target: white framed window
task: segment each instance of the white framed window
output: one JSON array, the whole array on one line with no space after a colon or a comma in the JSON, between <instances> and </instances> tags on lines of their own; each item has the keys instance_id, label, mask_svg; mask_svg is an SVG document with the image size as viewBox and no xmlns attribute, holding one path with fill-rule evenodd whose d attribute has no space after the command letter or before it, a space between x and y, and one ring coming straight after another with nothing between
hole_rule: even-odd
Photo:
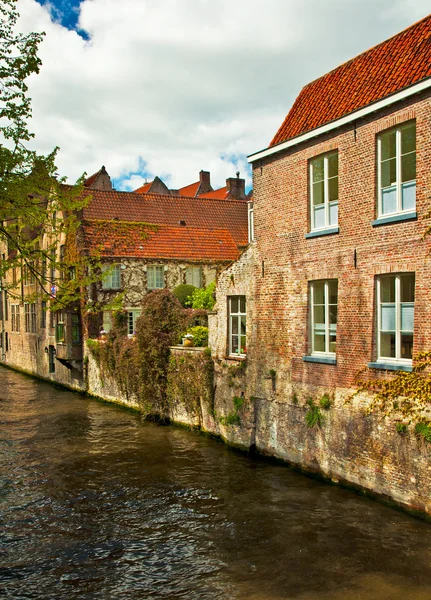
<instances>
[{"instance_id":1,"label":"white framed window","mask_svg":"<svg viewBox=\"0 0 431 600\"><path fill-rule=\"evenodd\" d=\"M102 326L103 330L107 332L111 331L112 327L112 312L110 311L103 311L103 324Z\"/></svg>"},{"instance_id":2,"label":"white framed window","mask_svg":"<svg viewBox=\"0 0 431 600\"><path fill-rule=\"evenodd\" d=\"M414 121L380 134L377 139L378 161L378 217L414 211L416 207L416 125Z\"/></svg>"},{"instance_id":3,"label":"white framed window","mask_svg":"<svg viewBox=\"0 0 431 600\"><path fill-rule=\"evenodd\" d=\"M247 351L246 332L246 296L228 296L228 317L229 321L228 325L229 329L228 352L229 355L245 356Z\"/></svg>"},{"instance_id":4,"label":"white framed window","mask_svg":"<svg viewBox=\"0 0 431 600\"><path fill-rule=\"evenodd\" d=\"M136 330L136 321L141 314L141 310L130 310L127 312L128 316L128 335L130 336L134 335L134 334Z\"/></svg>"},{"instance_id":5,"label":"white framed window","mask_svg":"<svg viewBox=\"0 0 431 600\"><path fill-rule=\"evenodd\" d=\"M64 312L63 311L59 311L55 314L57 315L56 332L56 342L59 343L65 343L66 341L66 316Z\"/></svg>"},{"instance_id":6,"label":"white framed window","mask_svg":"<svg viewBox=\"0 0 431 600\"><path fill-rule=\"evenodd\" d=\"M311 346L312 354L317 355L327 355L335 357L336 347L337 314L338 302L338 280L322 280L310 283L311 332Z\"/></svg>"},{"instance_id":7,"label":"white framed window","mask_svg":"<svg viewBox=\"0 0 431 600\"><path fill-rule=\"evenodd\" d=\"M25 319L25 333L36 333L36 303L25 303L24 307Z\"/></svg>"},{"instance_id":8,"label":"white framed window","mask_svg":"<svg viewBox=\"0 0 431 600\"><path fill-rule=\"evenodd\" d=\"M151 265L147 267L147 289L160 289L165 287L164 280L164 266Z\"/></svg>"},{"instance_id":9,"label":"white framed window","mask_svg":"<svg viewBox=\"0 0 431 600\"><path fill-rule=\"evenodd\" d=\"M377 350L377 360L384 362L400 362L411 364L413 347L414 311L415 285L415 273L410 273L380 276L377 280L377 323L378 327Z\"/></svg>"},{"instance_id":10,"label":"white framed window","mask_svg":"<svg viewBox=\"0 0 431 600\"><path fill-rule=\"evenodd\" d=\"M249 202L248 205L248 239L249 243L255 240L254 227L254 206L253 202Z\"/></svg>"},{"instance_id":11,"label":"white framed window","mask_svg":"<svg viewBox=\"0 0 431 600\"><path fill-rule=\"evenodd\" d=\"M201 266L192 266L186 268L186 284L192 285L199 288L202 287L202 270Z\"/></svg>"},{"instance_id":12,"label":"white framed window","mask_svg":"<svg viewBox=\"0 0 431 600\"><path fill-rule=\"evenodd\" d=\"M102 268L103 281L102 282L102 290L116 290L121 288L121 274L120 265L103 265Z\"/></svg>"},{"instance_id":13,"label":"white framed window","mask_svg":"<svg viewBox=\"0 0 431 600\"><path fill-rule=\"evenodd\" d=\"M327 229L338 226L338 150L321 156L310 161L310 185L311 217L311 230Z\"/></svg>"}]
</instances>

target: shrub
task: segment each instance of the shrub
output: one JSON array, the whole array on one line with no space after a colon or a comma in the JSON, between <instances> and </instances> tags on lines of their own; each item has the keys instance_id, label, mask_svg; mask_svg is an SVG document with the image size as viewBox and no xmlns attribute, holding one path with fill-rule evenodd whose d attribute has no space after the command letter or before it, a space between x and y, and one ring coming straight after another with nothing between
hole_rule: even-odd
<instances>
[{"instance_id":1,"label":"shrub","mask_svg":"<svg viewBox=\"0 0 431 600\"><path fill-rule=\"evenodd\" d=\"M198 290L195 286L188 284L180 284L174 289L172 293L178 300L183 307L185 307L187 302L190 298L195 290Z\"/></svg>"},{"instance_id":2,"label":"shrub","mask_svg":"<svg viewBox=\"0 0 431 600\"><path fill-rule=\"evenodd\" d=\"M404 435L407 433L408 429L408 427L406 423L403 423L400 422L396 423L396 430L400 435Z\"/></svg>"},{"instance_id":3,"label":"shrub","mask_svg":"<svg viewBox=\"0 0 431 600\"><path fill-rule=\"evenodd\" d=\"M198 326L188 328L187 333L193 335L194 346L199 347L204 347L208 346L208 327Z\"/></svg>"},{"instance_id":4,"label":"shrub","mask_svg":"<svg viewBox=\"0 0 431 600\"><path fill-rule=\"evenodd\" d=\"M415 433L418 437L422 437L426 442L431 443L431 424L429 423L424 422L420 422L416 424L415 429Z\"/></svg>"},{"instance_id":5,"label":"shrub","mask_svg":"<svg viewBox=\"0 0 431 600\"><path fill-rule=\"evenodd\" d=\"M305 415L307 427L312 428L316 426L320 427L324 421L324 416L320 411L319 407L314 405L313 401L310 397L307 402L309 409Z\"/></svg>"},{"instance_id":6,"label":"shrub","mask_svg":"<svg viewBox=\"0 0 431 600\"><path fill-rule=\"evenodd\" d=\"M187 305L194 309L203 309L210 310L214 307L215 301L214 292L215 294L215 282L213 282L204 288L196 288L193 292L190 299L187 303Z\"/></svg>"}]
</instances>

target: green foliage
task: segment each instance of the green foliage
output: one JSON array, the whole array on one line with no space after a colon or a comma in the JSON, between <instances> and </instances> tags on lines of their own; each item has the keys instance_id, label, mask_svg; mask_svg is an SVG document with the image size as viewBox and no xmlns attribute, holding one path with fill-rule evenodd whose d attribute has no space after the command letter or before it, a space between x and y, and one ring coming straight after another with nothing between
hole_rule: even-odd
<instances>
[{"instance_id":1,"label":"green foliage","mask_svg":"<svg viewBox=\"0 0 431 600\"><path fill-rule=\"evenodd\" d=\"M276 371L274 369L270 369L269 372L269 376L270 378L275 379L276 375Z\"/></svg>"},{"instance_id":2,"label":"green foliage","mask_svg":"<svg viewBox=\"0 0 431 600\"><path fill-rule=\"evenodd\" d=\"M188 305L187 303L195 290L199 289L194 286L189 284L180 284L173 290L173 294L179 301L182 306L185 307Z\"/></svg>"},{"instance_id":3,"label":"green foliage","mask_svg":"<svg viewBox=\"0 0 431 600\"><path fill-rule=\"evenodd\" d=\"M243 406L245 402L245 398L243 395L242 397L234 396L233 398L234 410L238 412Z\"/></svg>"},{"instance_id":4,"label":"green foliage","mask_svg":"<svg viewBox=\"0 0 431 600\"><path fill-rule=\"evenodd\" d=\"M316 426L321 427L324 421L324 417L320 410L318 406L314 405L313 399L309 398L307 401L309 408L305 415L306 423L307 427L312 428Z\"/></svg>"},{"instance_id":5,"label":"green foliage","mask_svg":"<svg viewBox=\"0 0 431 600\"><path fill-rule=\"evenodd\" d=\"M214 298L216 284L213 282L204 288L196 288L193 292L190 300L186 304L194 309L201 309L210 310L214 307L215 301L215 296Z\"/></svg>"},{"instance_id":6,"label":"green foliage","mask_svg":"<svg viewBox=\"0 0 431 600\"><path fill-rule=\"evenodd\" d=\"M167 402L170 407L174 407L178 404L185 408L190 415L197 416L201 421L201 401L206 404L210 412L214 410L214 365L210 354L206 352L197 352L193 353L172 354L170 358L167 377L167 386L166 390L167 398Z\"/></svg>"},{"instance_id":7,"label":"green foliage","mask_svg":"<svg viewBox=\"0 0 431 600\"><path fill-rule=\"evenodd\" d=\"M35 136L30 131L28 123L31 117L31 100L28 96L27 77L39 73L41 62L36 52L45 34L32 32L27 34L19 33L17 0L1 0L0 6L0 243L6 247L5 258L0 263L0 276L2 287L12 299L21 301L22 284L27 283L24 300L30 302L37 296L41 296L46 300L51 299L51 309L63 308L81 299L82 291L97 279L97 266L99 257L95 255L91 259L74 251L76 233L79 223L76 213L90 200L81 198L83 178L78 181L76 186L63 186L64 181L57 178L55 164L57 149L44 156L28 148L28 142ZM56 274L56 288L54 293L47 275L52 269ZM65 245L66 251L60 256L58 245ZM91 273L86 269L91 265ZM14 277L9 276L13 269Z\"/></svg>"},{"instance_id":8,"label":"green foliage","mask_svg":"<svg viewBox=\"0 0 431 600\"><path fill-rule=\"evenodd\" d=\"M354 395L363 392L370 392L373 396L367 409L368 413L377 411L386 416L399 413L411 421L421 421L424 410L430 408L431 394L431 352L423 352L414 357L414 366L412 372L399 371L392 373L383 374L379 373L378 377L372 377L372 369L365 369L358 374L356 380L358 388Z\"/></svg>"},{"instance_id":9,"label":"green foliage","mask_svg":"<svg viewBox=\"0 0 431 600\"><path fill-rule=\"evenodd\" d=\"M415 434L419 437L423 438L427 443L431 443L431 423L421 421L423 422L418 422L415 426Z\"/></svg>"},{"instance_id":10,"label":"green foliage","mask_svg":"<svg viewBox=\"0 0 431 600\"><path fill-rule=\"evenodd\" d=\"M233 396L233 402L234 410L226 415L220 417L219 422L223 425L227 426L234 425L240 425L241 421L240 414L239 414L246 402L246 398L244 396L238 397L240 396Z\"/></svg>"},{"instance_id":11,"label":"green foliage","mask_svg":"<svg viewBox=\"0 0 431 600\"><path fill-rule=\"evenodd\" d=\"M88 347L92 355L95 359L98 365L100 365L100 343L96 340L90 338L86 340L87 347Z\"/></svg>"},{"instance_id":12,"label":"green foliage","mask_svg":"<svg viewBox=\"0 0 431 600\"><path fill-rule=\"evenodd\" d=\"M397 423L396 424L396 430L400 435L404 435L406 434L408 430L408 425L405 423L399 422Z\"/></svg>"},{"instance_id":13,"label":"green foliage","mask_svg":"<svg viewBox=\"0 0 431 600\"><path fill-rule=\"evenodd\" d=\"M299 401L298 397L296 393L294 393L292 397L292 400L293 404L297 405Z\"/></svg>"},{"instance_id":14,"label":"green foliage","mask_svg":"<svg viewBox=\"0 0 431 600\"><path fill-rule=\"evenodd\" d=\"M208 347L208 327L197 326L187 329L187 333L193 335L193 341L195 347Z\"/></svg>"},{"instance_id":15,"label":"green foliage","mask_svg":"<svg viewBox=\"0 0 431 600\"><path fill-rule=\"evenodd\" d=\"M324 394L320 400L319 402L319 406L323 409L328 411L331 406L331 400L328 394Z\"/></svg>"}]
</instances>

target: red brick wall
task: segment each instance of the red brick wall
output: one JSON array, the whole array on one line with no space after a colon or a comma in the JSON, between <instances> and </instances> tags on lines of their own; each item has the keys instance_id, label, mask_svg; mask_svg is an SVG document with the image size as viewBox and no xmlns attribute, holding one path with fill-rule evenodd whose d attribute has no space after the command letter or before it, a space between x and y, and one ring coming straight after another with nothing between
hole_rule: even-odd
<instances>
[{"instance_id":1,"label":"red brick wall","mask_svg":"<svg viewBox=\"0 0 431 600\"><path fill-rule=\"evenodd\" d=\"M261 263L256 265L255 331L259 340L260 362L270 368L278 368L295 382L318 384L334 387L348 387L352 385L355 373L375 358L375 276L384 273L414 271L416 276L414 353L431 349L431 273L430 240L423 241L422 236L429 220L425 218L431 206L431 99L428 93L397 105L284 152L254 164L255 229L260 260L264 262L264 277ZM377 149L376 135L383 130L411 119L416 119L417 133L417 220L372 227L371 223L377 216ZM337 365L326 365L303 362L302 357L309 353L308 310L308 281L329 278L338 280ZM305 240L305 234L310 231L309 186L309 159L336 148L339 156L339 233Z\"/></svg>"}]
</instances>

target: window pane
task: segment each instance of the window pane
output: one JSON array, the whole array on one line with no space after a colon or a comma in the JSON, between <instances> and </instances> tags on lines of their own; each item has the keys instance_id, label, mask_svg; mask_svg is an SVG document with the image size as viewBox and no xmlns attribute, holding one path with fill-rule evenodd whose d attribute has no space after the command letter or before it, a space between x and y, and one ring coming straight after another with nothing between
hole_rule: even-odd
<instances>
[{"instance_id":1,"label":"window pane","mask_svg":"<svg viewBox=\"0 0 431 600\"><path fill-rule=\"evenodd\" d=\"M312 162L313 182L322 181L323 181L324 177L324 158L322 157L323 158L313 160Z\"/></svg>"},{"instance_id":2,"label":"window pane","mask_svg":"<svg viewBox=\"0 0 431 600\"><path fill-rule=\"evenodd\" d=\"M247 313L246 312L246 301L245 297L240 297L240 312L243 314Z\"/></svg>"},{"instance_id":3,"label":"window pane","mask_svg":"<svg viewBox=\"0 0 431 600\"><path fill-rule=\"evenodd\" d=\"M324 283L323 281L321 282L317 282L313 283L313 289L314 297L313 301L315 305L318 304L324 304Z\"/></svg>"},{"instance_id":4,"label":"window pane","mask_svg":"<svg viewBox=\"0 0 431 600\"><path fill-rule=\"evenodd\" d=\"M245 336L241 336L240 339L241 343L240 348L240 352L241 354L245 354L246 352L246 338Z\"/></svg>"},{"instance_id":5,"label":"window pane","mask_svg":"<svg viewBox=\"0 0 431 600\"><path fill-rule=\"evenodd\" d=\"M330 325L329 328L331 333L335 333L336 331L337 317L338 307L335 305L331 305L333 306L329 306L329 321Z\"/></svg>"},{"instance_id":6,"label":"window pane","mask_svg":"<svg viewBox=\"0 0 431 600\"><path fill-rule=\"evenodd\" d=\"M382 214L391 214L397 212L396 187L388 188L386 190L382 190Z\"/></svg>"},{"instance_id":7,"label":"window pane","mask_svg":"<svg viewBox=\"0 0 431 600\"><path fill-rule=\"evenodd\" d=\"M391 332L396 330L396 310L395 305L381 305L381 331Z\"/></svg>"},{"instance_id":8,"label":"window pane","mask_svg":"<svg viewBox=\"0 0 431 600\"><path fill-rule=\"evenodd\" d=\"M237 296L235 297L231 297L230 302L230 312L233 313L238 313L239 302L239 298Z\"/></svg>"},{"instance_id":9,"label":"window pane","mask_svg":"<svg viewBox=\"0 0 431 600\"><path fill-rule=\"evenodd\" d=\"M414 210L416 206L416 182L406 183L402 184L402 210Z\"/></svg>"},{"instance_id":10,"label":"window pane","mask_svg":"<svg viewBox=\"0 0 431 600\"><path fill-rule=\"evenodd\" d=\"M380 340L380 357L395 358L395 333L381 333Z\"/></svg>"},{"instance_id":11,"label":"window pane","mask_svg":"<svg viewBox=\"0 0 431 600\"><path fill-rule=\"evenodd\" d=\"M416 147L416 124L412 123L410 126L406 127L401 130L401 153L404 154L410 152L415 151Z\"/></svg>"},{"instance_id":12,"label":"window pane","mask_svg":"<svg viewBox=\"0 0 431 600\"><path fill-rule=\"evenodd\" d=\"M388 132L380 136L381 144L381 160L385 160L389 158L395 157L396 153L396 134L395 129L394 131Z\"/></svg>"},{"instance_id":13,"label":"window pane","mask_svg":"<svg viewBox=\"0 0 431 600\"><path fill-rule=\"evenodd\" d=\"M330 203L331 201L338 200L338 177L335 177L328 180L329 198Z\"/></svg>"},{"instance_id":14,"label":"window pane","mask_svg":"<svg viewBox=\"0 0 431 600\"><path fill-rule=\"evenodd\" d=\"M401 304L401 331L406 332L413 332L414 326L414 304Z\"/></svg>"},{"instance_id":15,"label":"window pane","mask_svg":"<svg viewBox=\"0 0 431 600\"><path fill-rule=\"evenodd\" d=\"M390 187L396 183L396 158L389 160L381 163L381 187L384 188Z\"/></svg>"},{"instance_id":16,"label":"window pane","mask_svg":"<svg viewBox=\"0 0 431 600\"><path fill-rule=\"evenodd\" d=\"M335 353L336 351L336 336L334 335L330 335L329 342L329 352Z\"/></svg>"},{"instance_id":17,"label":"window pane","mask_svg":"<svg viewBox=\"0 0 431 600\"><path fill-rule=\"evenodd\" d=\"M231 330L232 334L236 334L235 335L239 333L238 326L238 317L233 317L231 320Z\"/></svg>"},{"instance_id":18,"label":"window pane","mask_svg":"<svg viewBox=\"0 0 431 600\"><path fill-rule=\"evenodd\" d=\"M404 303L405 302L414 302L415 294L415 275L413 274L403 275L400 278L400 301Z\"/></svg>"},{"instance_id":19,"label":"window pane","mask_svg":"<svg viewBox=\"0 0 431 600\"><path fill-rule=\"evenodd\" d=\"M401 358L408 359L412 359L413 339L413 335L411 334L402 334L401 339Z\"/></svg>"},{"instance_id":20,"label":"window pane","mask_svg":"<svg viewBox=\"0 0 431 600\"><path fill-rule=\"evenodd\" d=\"M317 206L323 204L324 202L324 181L317 183L313 183L313 206Z\"/></svg>"},{"instance_id":21,"label":"window pane","mask_svg":"<svg viewBox=\"0 0 431 600\"><path fill-rule=\"evenodd\" d=\"M338 292L338 282L336 281L329 281L328 284L328 300L329 304L337 304Z\"/></svg>"},{"instance_id":22,"label":"window pane","mask_svg":"<svg viewBox=\"0 0 431 600\"><path fill-rule=\"evenodd\" d=\"M411 153L401 157L401 182L411 181L416 179L416 153Z\"/></svg>"},{"instance_id":23,"label":"window pane","mask_svg":"<svg viewBox=\"0 0 431 600\"><path fill-rule=\"evenodd\" d=\"M241 319L240 323L241 329L241 334L244 335L246 334L246 318L245 316L241 316L240 319Z\"/></svg>"},{"instance_id":24,"label":"window pane","mask_svg":"<svg viewBox=\"0 0 431 600\"><path fill-rule=\"evenodd\" d=\"M381 298L381 302L395 302L395 276L385 277L381 278L380 283Z\"/></svg>"},{"instance_id":25,"label":"window pane","mask_svg":"<svg viewBox=\"0 0 431 600\"><path fill-rule=\"evenodd\" d=\"M324 335L316 333L314 335L314 344L313 351L318 352L324 352L326 351L325 344L325 339Z\"/></svg>"},{"instance_id":26,"label":"window pane","mask_svg":"<svg viewBox=\"0 0 431 600\"><path fill-rule=\"evenodd\" d=\"M320 205L322 206L314 209L314 227L315 229L324 228L325 226L325 210L324 205Z\"/></svg>"},{"instance_id":27,"label":"window pane","mask_svg":"<svg viewBox=\"0 0 431 600\"><path fill-rule=\"evenodd\" d=\"M329 211L329 220L330 218L329 224L335 226L338 224L338 202L334 202L330 204Z\"/></svg>"},{"instance_id":28,"label":"window pane","mask_svg":"<svg viewBox=\"0 0 431 600\"><path fill-rule=\"evenodd\" d=\"M232 346L231 348L231 352L237 354L238 352L238 336L232 336L231 338L231 342Z\"/></svg>"},{"instance_id":29,"label":"window pane","mask_svg":"<svg viewBox=\"0 0 431 600\"><path fill-rule=\"evenodd\" d=\"M319 329L323 328L325 321L325 311L324 306L316 306L315 305L313 314L314 316L314 323L315 329Z\"/></svg>"},{"instance_id":30,"label":"window pane","mask_svg":"<svg viewBox=\"0 0 431 600\"><path fill-rule=\"evenodd\" d=\"M328 156L328 177L333 177L338 175L338 152Z\"/></svg>"}]
</instances>

